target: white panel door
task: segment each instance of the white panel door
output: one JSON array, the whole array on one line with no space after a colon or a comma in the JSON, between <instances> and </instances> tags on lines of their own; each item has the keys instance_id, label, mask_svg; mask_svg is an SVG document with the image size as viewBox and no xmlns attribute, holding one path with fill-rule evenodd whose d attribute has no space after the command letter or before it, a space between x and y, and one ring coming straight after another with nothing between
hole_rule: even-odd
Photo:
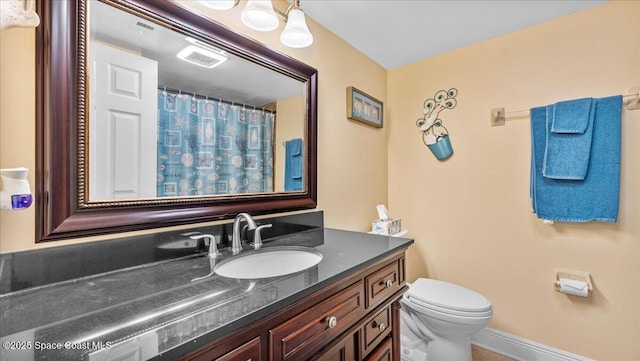
<instances>
[{"instance_id":1,"label":"white panel door","mask_svg":"<svg viewBox=\"0 0 640 361\"><path fill-rule=\"evenodd\" d=\"M99 200L142 198L156 197L157 139L157 62L153 60L96 42L91 42L90 49L90 92L89 159L89 200L94 201Z\"/></svg>"}]
</instances>

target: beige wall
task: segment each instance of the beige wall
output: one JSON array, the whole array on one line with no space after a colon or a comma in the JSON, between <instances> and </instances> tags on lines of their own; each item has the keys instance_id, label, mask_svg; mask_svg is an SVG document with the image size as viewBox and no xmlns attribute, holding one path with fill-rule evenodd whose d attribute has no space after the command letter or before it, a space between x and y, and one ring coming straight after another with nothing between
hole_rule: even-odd
<instances>
[{"instance_id":1,"label":"beige wall","mask_svg":"<svg viewBox=\"0 0 640 361\"><path fill-rule=\"evenodd\" d=\"M35 41L35 33L34 29L14 28L0 32L0 168L26 167L30 169L28 180L33 191L35 183L35 82L35 57L34 53ZM26 210L14 212L10 211L0 211L0 252L18 248L30 248L34 246L35 223L35 206Z\"/></svg>"},{"instance_id":2,"label":"beige wall","mask_svg":"<svg viewBox=\"0 0 640 361\"><path fill-rule=\"evenodd\" d=\"M243 4L227 12L218 12L204 8L192 1L185 1L185 5L202 11L223 24L276 50L298 59L318 69L318 131L319 135L318 154L318 208L325 211L325 225L332 227L362 231L370 229L370 221L376 217L375 205L387 202L387 172L386 129L376 129L346 119L346 87L355 86L386 102L386 70L313 21L308 19L308 25L315 38L313 46L303 49L293 49L283 46L279 41L279 35L284 25L282 21L278 30L267 33L260 33L244 27L239 20ZM14 28L3 31L1 35L0 68L0 82L1 130L0 167L26 166L30 168L30 183L33 189L35 176L34 109L34 30ZM33 207L23 212L0 212L0 252L5 252L75 243L112 237L104 237L39 244L35 244L35 213ZM278 0L275 7L284 10L288 4L285 0Z\"/></svg>"},{"instance_id":3,"label":"beige wall","mask_svg":"<svg viewBox=\"0 0 640 361\"><path fill-rule=\"evenodd\" d=\"M274 190L279 192L284 191L284 180L286 161L285 142L292 139L302 138L305 131L304 127L305 123L300 118L301 114L305 114L305 99L301 96L296 96L285 99L278 100L277 105L274 151L275 155L275 169Z\"/></svg>"},{"instance_id":4,"label":"beige wall","mask_svg":"<svg viewBox=\"0 0 640 361\"><path fill-rule=\"evenodd\" d=\"M388 72L389 152L389 191L390 211L399 216L415 241L408 254L408 279L427 276L457 283L476 290L490 298L495 309L490 327L558 348L601 360L640 360L640 171L640 111L623 110L620 220L615 224L600 223L543 225L531 212L529 193L530 133L528 118L508 120L504 127L489 126L489 109L501 106L513 111L580 97L599 97L623 93L640 84L640 1L617 1L399 68ZM459 90L457 108L439 113L450 133L455 153L445 162L437 161L424 144L415 123L422 115L422 103L439 90L455 87ZM588 299L569 297L554 291L555 268L565 268L591 272L595 286L594 296Z\"/></svg>"}]
</instances>

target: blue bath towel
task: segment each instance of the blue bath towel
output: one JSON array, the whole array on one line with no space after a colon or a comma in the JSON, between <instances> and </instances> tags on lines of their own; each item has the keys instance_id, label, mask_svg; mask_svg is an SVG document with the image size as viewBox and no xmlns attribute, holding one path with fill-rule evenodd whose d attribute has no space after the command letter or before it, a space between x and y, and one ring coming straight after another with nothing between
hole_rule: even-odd
<instances>
[{"instance_id":1,"label":"blue bath towel","mask_svg":"<svg viewBox=\"0 0 640 361\"><path fill-rule=\"evenodd\" d=\"M285 175L284 184L285 191L293 191L302 190L303 162L302 148L303 140L299 138L290 140L285 142Z\"/></svg>"},{"instance_id":2,"label":"blue bath towel","mask_svg":"<svg viewBox=\"0 0 640 361\"><path fill-rule=\"evenodd\" d=\"M565 179L584 180L587 173L591 150L593 130L593 122L595 115L595 101L591 98L584 98L575 100L559 102L551 107L551 111L546 113L546 121L550 123L550 129L546 133L546 142L542 172L544 177L556 179Z\"/></svg>"},{"instance_id":3,"label":"blue bath towel","mask_svg":"<svg viewBox=\"0 0 640 361\"><path fill-rule=\"evenodd\" d=\"M621 96L596 99L595 114L593 125L593 136L587 174L584 180L568 180L542 177L542 166L547 132L551 131L551 124L546 121L548 112L553 111L552 106L532 108L530 113L531 117L532 156L531 161L531 183L530 190L534 212L542 219L569 222L584 222L593 221L616 222L619 204L621 112L622 100Z\"/></svg>"}]
</instances>

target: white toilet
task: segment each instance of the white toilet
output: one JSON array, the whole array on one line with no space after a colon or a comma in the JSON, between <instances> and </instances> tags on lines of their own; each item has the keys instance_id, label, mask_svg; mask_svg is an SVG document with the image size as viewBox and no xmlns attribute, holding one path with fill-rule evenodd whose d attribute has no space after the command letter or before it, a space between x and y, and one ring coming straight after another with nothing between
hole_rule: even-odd
<instances>
[{"instance_id":1,"label":"white toilet","mask_svg":"<svg viewBox=\"0 0 640 361\"><path fill-rule=\"evenodd\" d=\"M401 317L401 360L406 361L471 361L471 346L470 337L485 328L491 319L493 312L491 303L487 298L476 292L457 285L432 279L420 278L410 285L402 300Z\"/></svg>"}]
</instances>

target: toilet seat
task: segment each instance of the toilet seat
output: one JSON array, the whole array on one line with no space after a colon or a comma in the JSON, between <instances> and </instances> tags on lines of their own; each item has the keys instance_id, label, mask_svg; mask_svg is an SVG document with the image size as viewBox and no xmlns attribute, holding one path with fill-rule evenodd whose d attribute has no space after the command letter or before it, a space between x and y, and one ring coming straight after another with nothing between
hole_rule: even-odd
<instances>
[{"instance_id":1,"label":"toilet seat","mask_svg":"<svg viewBox=\"0 0 640 361\"><path fill-rule=\"evenodd\" d=\"M491 303L487 298L476 292L457 285L438 280L421 278L410 285L409 289L404 295L405 300L419 307L450 315L473 318L478 318L491 317L493 313Z\"/></svg>"}]
</instances>

